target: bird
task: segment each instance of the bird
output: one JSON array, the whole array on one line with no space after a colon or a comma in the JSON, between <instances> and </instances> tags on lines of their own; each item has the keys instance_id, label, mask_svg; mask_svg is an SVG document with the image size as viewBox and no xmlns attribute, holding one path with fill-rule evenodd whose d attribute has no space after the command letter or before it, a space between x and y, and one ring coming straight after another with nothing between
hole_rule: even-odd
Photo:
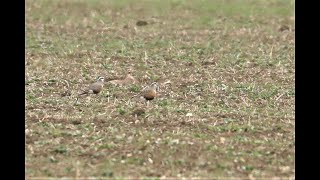
<instances>
[{"instance_id":1,"label":"bird","mask_svg":"<svg viewBox=\"0 0 320 180\"><path fill-rule=\"evenodd\" d=\"M141 92L142 96L146 99L144 100L150 101L154 99L157 95L157 93L159 90L159 86L157 82L154 82L152 83L148 86L141 90Z\"/></svg>"},{"instance_id":2,"label":"bird","mask_svg":"<svg viewBox=\"0 0 320 180\"><path fill-rule=\"evenodd\" d=\"M99 76L97 79L98 80L90 85L89 86L88 88L84 89L82 93L79 94L80 97L80 95L89 94L97 94L101 92L104 86L104 77Z\"/></svg>"}]
</instances>

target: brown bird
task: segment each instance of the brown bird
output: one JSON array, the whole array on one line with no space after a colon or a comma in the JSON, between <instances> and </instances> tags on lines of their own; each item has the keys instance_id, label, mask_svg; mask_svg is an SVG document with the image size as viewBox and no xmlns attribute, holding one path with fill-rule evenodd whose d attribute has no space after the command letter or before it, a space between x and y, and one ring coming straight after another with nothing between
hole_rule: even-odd
<instances>
[{"instance_id":1,"label":"brown bird","mask_svg":"<svg viewBox=\"0 0 320 180\"><path fill-rule=\"evenodd\" d=\"M88 88L84 89L82 93L79 94L79 96L85 94L97 94L101 92L104 86L104 77L99 76L97 79L97 81L91 84Z\"/></svg>"},{"instance_id":2,"label":"brown bird","mask_svg":"<svg viewBox=\"0 0 320 180\"><path fill-rule=\"evenodd\" d=\"M148 86L143 89L142 90L141 92L143 97L148 101L153 100L157 95L158 90L159 92L159 86L157 82L153 82L150 86Z\"/></svg>"}]
</instances>

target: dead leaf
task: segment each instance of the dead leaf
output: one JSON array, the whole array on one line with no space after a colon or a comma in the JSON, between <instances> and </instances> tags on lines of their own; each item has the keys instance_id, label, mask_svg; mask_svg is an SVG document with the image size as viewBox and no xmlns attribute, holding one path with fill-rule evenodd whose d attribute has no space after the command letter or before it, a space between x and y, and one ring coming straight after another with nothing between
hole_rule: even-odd
<instances>
[{"instance_id":1,"label":"dead leaf","mask_svg":"<svg viewBox=\"0 0 320 180\"><path fill-rule=\"evenodd\" d=\"M220 137L220 141L223 145L224 144L226 139L224 137Z\"/></svg>"}]
</instances>

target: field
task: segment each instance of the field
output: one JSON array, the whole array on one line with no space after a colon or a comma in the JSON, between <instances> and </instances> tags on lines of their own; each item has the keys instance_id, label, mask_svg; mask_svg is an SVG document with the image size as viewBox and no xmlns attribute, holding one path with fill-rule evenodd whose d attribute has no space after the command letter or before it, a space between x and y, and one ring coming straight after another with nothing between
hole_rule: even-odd
<instances>
[{"instance_id":1,"label":"field","mask_svg":"<svg viewBox=\"0 0 320 180\"><path fill-rule=\"evenodd\" d=\"M100 0L26 0L25 37L25 86L26 90L25 129L26 139L25 154L25 174L26 178L69 177L77 179L95 177L99 179L108 178L125 179L129 178L152 179L179 178L266 178L293 178L295 174L295 72L294 51L295 47L294 8L294 0L188 0L141 0L137 1L121 0L104 1ZM107 81L101 94L83 96L75 101L79 93L99 76L104 76ZM158 96L147 104L140 96L141 88L157 81L160 85ZM109 80L124 78L129 72L138 82L134 84L112 85Z\"/></svg>"}]
</instances>

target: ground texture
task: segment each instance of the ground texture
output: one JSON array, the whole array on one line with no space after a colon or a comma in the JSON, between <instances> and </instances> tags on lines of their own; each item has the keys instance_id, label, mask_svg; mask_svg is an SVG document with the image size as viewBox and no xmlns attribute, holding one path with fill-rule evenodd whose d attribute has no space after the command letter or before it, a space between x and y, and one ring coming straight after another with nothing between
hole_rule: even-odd
<instances>
[{"instance_id":1,"label":"ground texture","mask_svg":"<svg viewBox=\"0 0 320 180\"><path fill-rule=\"evenodd\" d=\"M25 63L26 113L25 128L26 140L25 157L26 177L64 177L81 178L92 177L161 179L166 177L239 178L294 178L295 132L295 73L294 50L295 43L294 14L294 0L239 0L195 1L173 0L136 1L122 0L117 1L79 0L26 0L26 40ZM76 95L98 76L104 76L107 80L124 78L130 72L138 83L117 86L108 83L100 94L81 97L75 104ZM147 105L139 96L140 89L155 81L161 84L159 96Z\"/></svg>"}]
</instances>

